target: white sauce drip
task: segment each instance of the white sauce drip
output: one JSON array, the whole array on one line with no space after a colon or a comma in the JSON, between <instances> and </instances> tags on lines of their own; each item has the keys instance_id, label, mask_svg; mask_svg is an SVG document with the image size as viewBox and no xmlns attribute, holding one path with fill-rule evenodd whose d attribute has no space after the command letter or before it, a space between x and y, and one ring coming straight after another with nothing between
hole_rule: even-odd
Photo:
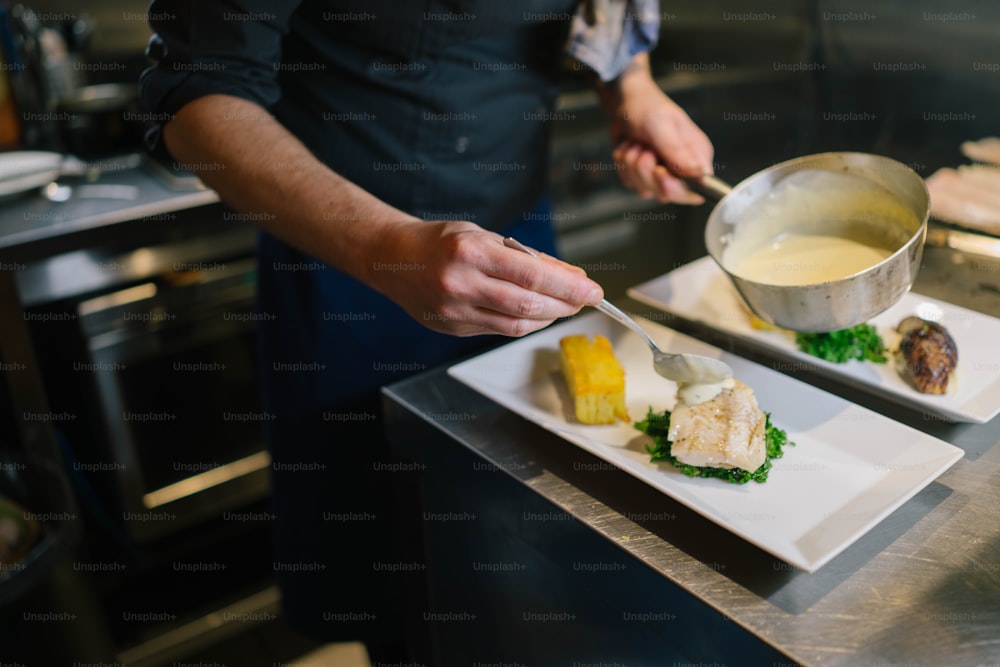
<instances>
[{"instance_id":1,"label":"white sauce drip","mask_svg":"<svg viewBox=\"0 0 1000 667\"><path fill-rule=\"evenodd\" d=\"M677 394L680 400L689 405L695 405L713 399L724 389L732 388L735 384L735 379L730 377L721 382L711 383L695 383L679 384Z\"/></svg>"}]
</instances>

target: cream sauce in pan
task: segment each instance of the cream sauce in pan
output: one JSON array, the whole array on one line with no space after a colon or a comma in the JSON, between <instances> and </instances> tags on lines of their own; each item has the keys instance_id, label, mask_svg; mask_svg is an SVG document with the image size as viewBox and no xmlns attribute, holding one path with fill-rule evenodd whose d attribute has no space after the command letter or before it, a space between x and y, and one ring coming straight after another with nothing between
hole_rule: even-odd
<instances>
[{"instance_id":1,"label":"cream sauce in pan","mask_svg":"<svg viewBox=\"0 0 1000 667\"><path fill-rule=\"evenodd\" d=\"M889 256L893 251L848 238L822 235L786 234L731 265L732 272L747 280L776 285L802 285L818 283L844 278L866 269Z\"/></svg>"},{"instance_id":2,"label":"cream sauce in pan","mask_svg":"<svg viewBox=\"0 0 1000 667\"><path fill-rule=\"evenodd\" d=\"M742 213L722 254L722 262L730 273L753 282L786 286L815 284L845 278L867 269L883 260L904 245L921 224L914 212L885 188L871 179L855 174L817 170L802 170L783 178L771 192Z\"/></svg>"}]
</instances>

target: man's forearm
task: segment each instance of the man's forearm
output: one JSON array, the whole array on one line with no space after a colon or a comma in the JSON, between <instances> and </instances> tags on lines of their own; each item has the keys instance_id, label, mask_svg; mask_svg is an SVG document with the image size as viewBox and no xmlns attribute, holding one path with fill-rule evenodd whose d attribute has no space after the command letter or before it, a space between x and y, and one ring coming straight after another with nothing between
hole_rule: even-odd
<instances>
[{"instance_id":1,"label":"man's forearm","mask_svg":"<svg viewBox=\"0 0 1000 667\"><path fill-rule=\"evenodd\" d=\"M414 217L388 205L323 165L309 150L262 108L251 102L226 95L210 95L186 104L164 128L166 146L176 160L191 166L207 185L215 189L226 203L240 211L257 213L260 226L270 233L364 282L370 282L372 252L389 227L415 221Z\"/></svg>"},{"instance_id":2,"label":"man's forearm","mask_svg":"<svg viewBox=\"0 0 1000 667\"><path fill-rule=\"evenodd\" d=\"M230 96L210 95L186 104L164 128L166 145L176 159L189 165L228 203L241 211L257 213L260 227L384 294L418 321L438 331L459 335L491 333L519 336L577 312L584 304L599 302L603 291L579 269L552 258L529 256L504 247L501 237L468 221L421 220L383 202L322 164L290 133L258 105Z\"/></svg>"}]
</instances>

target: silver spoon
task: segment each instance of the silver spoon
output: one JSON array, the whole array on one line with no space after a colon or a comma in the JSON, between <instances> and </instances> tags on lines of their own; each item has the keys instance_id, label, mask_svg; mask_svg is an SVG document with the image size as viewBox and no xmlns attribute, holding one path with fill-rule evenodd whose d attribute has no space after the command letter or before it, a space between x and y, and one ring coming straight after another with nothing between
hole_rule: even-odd
<instances>
[{"instance_id":1,"label":"silver spoon","mask_svg":"<svg viewBox=\"0 0 1000 667\"><path fill-rule=\"evenodd\" d=\"M644 338L652 351L654 359L654 368L659 375L683 385L692 384L718 384L734 376L732 369L722 361L706 356L680 353L676 354L662 351L641 325L606 299L602 299L600 303L593 307L626 326ZM538 255L512 237L506 237L503 242L505 246L534 256Z\"/></svg>"}]
</instances>

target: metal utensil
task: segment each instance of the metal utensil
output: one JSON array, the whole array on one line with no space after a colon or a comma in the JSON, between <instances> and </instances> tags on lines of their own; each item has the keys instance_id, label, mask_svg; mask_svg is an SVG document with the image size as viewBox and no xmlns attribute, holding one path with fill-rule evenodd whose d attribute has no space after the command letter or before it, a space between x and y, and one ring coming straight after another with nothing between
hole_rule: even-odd
<instances>
[{"instance_id":1,"label":"metal utensil","mask_svg":"<svg viewBox=\"0 0 1000 667\"><path fill-rule=\"evenodd\" d=\"M627 327L644 338L653 353L655 371L661 376L681 384L713 384L723 382L733 376L732 369L722 361L707 356L679 353L669 353L662 350L643 328L635 320L615 306L606 299L593 307ZM538 255L512 237L506 237L503 242L505 246L533 256Z\"/></svg>"},{"instance_id":2,"label":"metal utensil","mask_svg":"<svg viewBox=\"0 0 1000 667\"><path fill-rule=\"evenodd\" d=\"M764 321L788 329L805 332L824 332L848 328L867 321L899 301L910 288L918 273L928 225L929 193L920 176L907 166L887 157L867 153L833 152L801 157L774 165L750 176L732 188L713 176L689 181L689 186L701 194L720 200L713 210L706 225L705 239L708 252L728 276L750 309ZM861 176L885 189L885 196L912 214L912 221L893 221L898 242L888 257L850 276L824 282L793 285L764 283L739 276L726 261L725 251L743 225L782 226L774 232L839 235L837 229L847 218L814 219L806 215L785 222L748 214L763 204L781 181L805 170L831 172ZM841 197L846 213L852 205L853 196ZM818 199L828 195L818 191L810 194Z\"/></svg>"}]
</instances>

